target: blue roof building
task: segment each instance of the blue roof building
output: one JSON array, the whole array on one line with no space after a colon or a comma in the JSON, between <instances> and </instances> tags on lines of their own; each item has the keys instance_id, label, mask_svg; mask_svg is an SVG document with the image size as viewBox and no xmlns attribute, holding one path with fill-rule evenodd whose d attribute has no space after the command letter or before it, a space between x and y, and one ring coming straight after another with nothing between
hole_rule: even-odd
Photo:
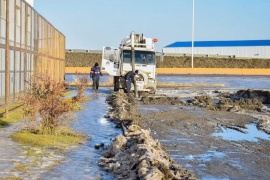
<instances>
[{"instance_id":1,"label":"blue roof building","mask_svg":"<svg viewBox=\"0 0 270 180\"><path fill-rule=\"evenodd\" d=\"M228 41L194 41L194 55L197 56L226 56L246 58L270 58L270 40L232 40ZM164 54L183 54L190 55L192 52L192 42L190 41L185 41L183 42L176 42L169 45L165 46L162 50Z\"/></svg>"}]
</instances>

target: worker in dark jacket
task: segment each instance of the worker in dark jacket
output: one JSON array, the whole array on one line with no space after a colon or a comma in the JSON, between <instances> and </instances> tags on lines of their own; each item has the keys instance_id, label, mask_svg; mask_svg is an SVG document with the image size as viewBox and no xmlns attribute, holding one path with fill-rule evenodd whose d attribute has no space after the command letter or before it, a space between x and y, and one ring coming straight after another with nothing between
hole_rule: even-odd
<instances>
[{"instance_id":1,"label":"worker in dark jacket","mask_svg":"<svg viewBox=\"0 0 270 180\"><path fill-rule=\"evenodd\" d=\"M138 74L138 70L135 70L135 72L131 71L128 72L125 76L127 91L127 93L130 93L131 85L132 82L134 85L134 80L135 74Z\"/></svg>"},{"instance_id":2,"label":"worker in dark jacket","mask_svg":"<svg viewBox=\"0 0 270 180\"><path fill-rule=\"evenodd\" d=\"M91 68L90 74L90 78L92 78L93 82L93 87L92 91L96 91L94 92L98 93L99 83L100 76L102 76L102 73L98 63L94 63L96 64Z\"/></svg>"}]
</instances>

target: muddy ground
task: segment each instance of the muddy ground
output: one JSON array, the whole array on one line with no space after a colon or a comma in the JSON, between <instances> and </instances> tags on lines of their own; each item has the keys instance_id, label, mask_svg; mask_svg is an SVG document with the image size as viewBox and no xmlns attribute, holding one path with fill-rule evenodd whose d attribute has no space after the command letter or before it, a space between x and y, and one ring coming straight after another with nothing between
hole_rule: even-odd
<instances>
[{"instance_id":1,"label":"muddy ground","mask_svg":"<svg viewBox=\"0 0 270 180\"><path fill-rule=\"evenodd\" d=\"M257 59L259 58L249 59L234 58L224 57L194 57L194 67L199 68L270 68L270 59ZM101 52L99 53L73 52L66 52L66 67L91 67L97 62L101 64L102 55ZM191 57L187 56L164 56L162 61L160 56L157 56L157 68L191 68Z\"/></svg>"},{"instance_id":2,"label":"muddy ground","mask_svg":"<svg viewBox=\"0 0 270 180\"><path fill-rule=\"evenodd\" d=\"M146 129L151 128L153 138L161 140L161 144L165 147L168 152L172 152L174 157L180 156L182 158L174 158L181 165L189 164L199 178L211 177L216 178L243 179L268 179L270 176L269 168L270 140L258 139L258 142L246 141L231 141L225 140L220 137L212 136L213 133L221 130L221 127L234 128L244 127L248 124L254 122L258 124L258 117L253 117L252 114L259 114L263 116L269 116L269 111L264 109L262 102L267 102L269 99L269 92L253 92L253 94L248 90L242 90L234 94L226 93L218 93L216 98L219 102L217 104L213 103L213 97L207 96L199 96L192 98L183 105L179 105L170 111L169 106L162 108L162 112L150 113L144 114L144 120L141 126ZM209 154L211 150L212 160L208 161L198 157ZM222 153L222 157L214 157L217 153ZM151 103L158 104L154 97ZM167 104L169 104L171 100L168 99ZM268 118L261 118L262 121ZM141 104L151 104L150 102Z\"/></svg>"},{"instance_id":3,"label":"muddy ground","mask_svg":"<svg viewBox=\"0 0 270 180\"><path fill-rule=\"evenodd\" d=\"M268 91L253 91L249 90L229 91L231 92L223 91L208 90L208 92L198 92L199 95L187 98L181 93L166 95L158 93L155 95L141 97L139 101L135 100L131 97L126 97L124 101L118 100L118 106L113 106L110 117L118 122L122 122L128 130L131 124L135 124L150 132L149 138L160 144L163 152L159 153L163 157L154 157L157 159L164 157L166 159L173 158L169 161L180 165L178 169L182 171L186 169L188 176L179 176L173 178L180 179L194 179L195 177L199 179L269 179L270 175L269 167L270 161L270 152L269 115L270 111L268 105L270 98ZM257 131L266 134L266 138L262 138L258 135L252 140L227 140L220 136L214 136L213 134L227 130L232 130L241 134L249 134L246 129L250 125L255 125ZM160 164L154 165L161 173L157 179L161 179L167 176L165 171L159 168ZM112 156L114 163L118 163L121 166L123 159L117 157L117 153ZM121 156L123 157L128 148L125 144L122 144ZM131 144L144 144L145 140L143 142L139 141L132 141ZM136 152L129 151L126 155L131 154ZM106 168L114 173L116 171ZM231 136L239 136L232 133ZM138 170L137 166L132 167ZM167 171L172 171L169 167ZM155 174L156 171L150 173ZM125 161L130 158L126 158Z\"/></svg>"}]
</instances>

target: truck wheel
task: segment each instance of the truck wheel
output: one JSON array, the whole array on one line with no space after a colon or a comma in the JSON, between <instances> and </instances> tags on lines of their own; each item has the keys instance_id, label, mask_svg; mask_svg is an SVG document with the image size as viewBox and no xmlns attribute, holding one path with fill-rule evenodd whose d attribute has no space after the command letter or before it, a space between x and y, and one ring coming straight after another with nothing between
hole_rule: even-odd
<instances>
[{"instance_id":1,"label":"truck wheel","mask_svg":"<svg viewBox=\"0 0 270 180\"><path fill-rule=\"evenodd\" d=\"M114 91L118 91L119 89L119 76L114 76Z\"/></svg>"}]
</instances>

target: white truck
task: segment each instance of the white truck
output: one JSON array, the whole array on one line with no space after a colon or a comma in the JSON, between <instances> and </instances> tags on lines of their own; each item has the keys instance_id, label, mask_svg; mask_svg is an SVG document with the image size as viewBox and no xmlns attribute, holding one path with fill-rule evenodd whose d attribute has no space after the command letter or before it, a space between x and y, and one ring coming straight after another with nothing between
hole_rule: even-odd
<instances>
[{"instance_id":1,"label":"white truck","mask_svg":"<svg viewBox=\"0 0 270 180\"><path fill-rule=\"evenodd\" d=\"M128 36L121 41L120 47L116 48L108 47L103 47L102 60L102 71L106 72L111 76L113 76L114 87L114 91L118 91L120 89L126 89L125 77L126 73L132 70L133 71L138 70L139 72L135 77L135 85L130 89L134 89L136 93L138 92L147 91L150 93L155 93L156 91L157 78L156 73L156 54L154 44L154 42L157 42L157 39L153 38L147 38L142 35L144 34L138 34L134 32L131 32L130 36Z\"/></svg>"}]
</instances>

